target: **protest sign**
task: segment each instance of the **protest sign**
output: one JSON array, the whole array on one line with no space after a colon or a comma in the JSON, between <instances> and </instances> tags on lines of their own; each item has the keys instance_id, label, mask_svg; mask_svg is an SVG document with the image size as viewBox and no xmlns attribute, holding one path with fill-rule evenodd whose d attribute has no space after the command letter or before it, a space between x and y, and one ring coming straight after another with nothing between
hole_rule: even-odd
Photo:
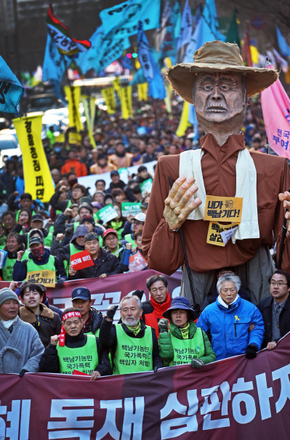
<instances>
[{"instance_id":1,"label":"protest sign","mask_svg":"<svg viewBox=\"0 0 290 440\"><path fill-rule=\"evenodd\" d=\"M152 186L153 182L152 178L145 180L140 186L142 196L145 197L146 195L151 193Z\"/></svg>"},{"instance_id":2,"label":"protest sign","mask_svg":"<svg viewBox=\"0 0 290 440\"><path fill-rule=\"evenodd\" d=\"M134 254L129 257L129 269L130 273L135 272L137 272L143 270L148 264L146 260L140 252L138 250L138 252Z\"/></svg>"},{"instance_id":3,"label":"protest sign","mask_svg":"<svg viewBox=\"0 0 290 440\"><path fill-rule=\"evenodd\" d=\"M68 140L69 144L74 144L81 145L82 141L82 137L81 134L73 132L69 132L68 135Z\"/></svg>"},{"instance_id":4,"label":"protest sign","mask_svg":"<svg viewBox=\"0 0 290 440\"><path fill-rule=\"evenodd\" d=\"M123 202L121 205L122 215L123 217L127 217L131 215L135 215L134 216L141 212L141 203L137 203Z\"/></svg>"},{"instance_id":5,"label":"protest sign","mask_svg":"<svg viewBox=\"0 0 290 440\"><path fill-rule=\"evenodd\" d=\"M13 120L22 153L25 185L25 192L30 193L33 200L38 199L43 202L48 202L54 193L54 186L41 139L42 123L42 115L33 116L18 118Z\"/></svg>"},{"instance_id":6,"label":"protest sign","mask_svg":"<svg viewBox=\"0 0 290 440\"><path fill-rule=\"evenodd\" d=\"M36 284L40 283L48 287L54 288L55 286L55 271L51 270L43 269L41 270L28 272L26 280L27 282Z\"/></svg>"},{"instance_id":7,"label":"protest sign","mask_svg":"<svg viewBox=\"0 0 290 440\"><path fill-rule=\"evenodd\" d=\"M127 168L123 167L121 168L119 168L118 171L120 179L121 180L126 181L126 179L128 179L129 172Z\"/></svg>"},{"instance_id":8,"label":"protest sign","mask_svg":"<svg viewBox=\"0 0 290 440\"><path fill-rule=\"evenodd\" d=\"M207 243L219 246L224 247L228 241L235 232L240 224L236 223L226 224L226 225L216 222L210 222L209 225L207 236Z\"/></svg>"},{"instance_id":9,"label":"protest sign","mask_svg":"<svg viewBox=\"0 0 290 440\"><path fill-rule=\"evenodd\" d=\"M90 255L88 250L84 250L86 251L79 252L70 256L70 263L75 271L79 270L92 266L94 266L94 263Z\"/></svg>"},{"instance_id":10,"label":"protest sign","mask_svg":"<svg viewBox=\"0 0 290 440\"><path fill-rule=\"evenodd\" d=\"M124 119L128 119L128 118L133 116L132 105L132 86L128 86L126 87L122 87L121 90L121 106L122 118Z\"/></svg>"},{"instance_id":11,"label":"protest sign","mask_svg":"<svg viewBox=\"0 0 290 440\"><path fill-rule=\"evenodd\" d=\"M107 113L110 114L114 114L116 111L116 106L115 91L114 87L106 87L108 88L103 88L101 92L105 100L105 104L107 107Z\"/></svg>"},{"instance_id":12,"label":"protest sign","mask_svg":"<svg viewBox=\"0 0 290 440\"><path fill-rule=\"evenodd\" d=\"M110 205L106 205L103 209L102 207L97 213L97 217L105 224L111 220L119 216L116 210L114 209L112 204L108 204Z\"/></svg>"},{"instance_id":13,"label":"protest sign","mask_svg":"<svg viewBox=\"0 0 290 440\"><path fill-rule=\"evenodd\" d=\"M259 353L255 359L248 360L244 354L208 364L197 370L188 365L174 366L159 369L157 373L148 372L102 377L93 382L87 376L40 373L25 374L22 378L15 374L0 374L1 405L0 428L0 437L16 440L78 439L89 440L125 439L130 440L229 440L262 440L276 438L280 440L288 440L290 428L290 384L289 380L290 368L289 360L290 338L288 333L278 344L274 351L265 350ZM138 353L131 352L131 359L138 359Z\"/></svg>"},{"instance_id":14,"label":"protest sign","mask_svg":"<svg viewBox=\"0 0 290 440\"><path fill-rule=\"evenodd\" d=\"M83 129L83 125L81 121L81 117L79 109L80 100L81 92L81 87L79 86L65 86L64 89L68 101L69 119L69 127L75 127L77 131L78 132L79 132Z\"/></svg>"},{"instance_id":15,"label":"protest sign","mask_svg":"<svg viewBox=\"0 0 290 440\"><path fill-rule=\"evenodd\" d=\"M219 220L223 222L234 222L241 223L243 198L239 197L225 197L213 196L207 195L206 200L205 212L204 219L209 221L214 220Z\"/></svg>"}]
</instances>

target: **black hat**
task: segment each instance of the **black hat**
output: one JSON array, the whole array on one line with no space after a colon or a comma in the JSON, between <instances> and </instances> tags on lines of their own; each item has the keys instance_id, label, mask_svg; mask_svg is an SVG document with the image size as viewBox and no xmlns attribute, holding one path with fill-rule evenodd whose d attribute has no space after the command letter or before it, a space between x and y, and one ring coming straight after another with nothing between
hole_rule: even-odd
<instances>
[{"instance_id":1,"label":"black hat","mask_svg":"<svg viewBox=\"0 0 290 440\"><path fill-rule=\"evenodd\" d=\"M112 170L114 171L111 171L110 175L111 177L114 176L114 175L119 176L119 172L116 170Z\"/></svg>"},{"instance_id":2,"label":"black hat","mask_svg":"<svg viewBox=\"0 0 290 440\"><path fill-rule=\"evenodd\" d=\"M31 222L36 221L40 221L44 222L43 218L40 214L36 214L32 216L31 221Z\"/></svg>"}]
</instances>

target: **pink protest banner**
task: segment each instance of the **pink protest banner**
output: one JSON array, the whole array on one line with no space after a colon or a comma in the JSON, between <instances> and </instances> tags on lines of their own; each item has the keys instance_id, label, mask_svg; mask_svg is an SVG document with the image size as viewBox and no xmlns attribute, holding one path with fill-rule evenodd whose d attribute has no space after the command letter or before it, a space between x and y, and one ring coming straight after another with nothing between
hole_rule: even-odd
<instances>
[{"instance_id":1,"label":"pink protest banner","mask_svg":"<svg viewBox=\"0 0 290 440\"><path fill-rule=\"evenodd\" d=\"M209 364L197 370L188 365L159 369L156 374L152 372L103 377L91 382L89 377L39 373L33 374L25 374L22 379L17 375L0 375L1 404L0 409L0 439L21 440L72 439L87 440L166 440L170 439L187 440L264 440L271 439L288 440L290 429L290 365L289 361L290 343L290 333L281 340L273 351L262 350L254 360L247 360L245 354Z\"/></svg>"},{"instance_id":2,"label":"pink protest banner","mask_svg":"<svg viewBox=\"0 0 290 440\"><path fill-rule=\"evenodd\" d=\"M280 156L290 159L290 100L279 79L277 81L261 93L261 102L262 108L266 131L270 147Z\"/></svg>"}]
</instances>

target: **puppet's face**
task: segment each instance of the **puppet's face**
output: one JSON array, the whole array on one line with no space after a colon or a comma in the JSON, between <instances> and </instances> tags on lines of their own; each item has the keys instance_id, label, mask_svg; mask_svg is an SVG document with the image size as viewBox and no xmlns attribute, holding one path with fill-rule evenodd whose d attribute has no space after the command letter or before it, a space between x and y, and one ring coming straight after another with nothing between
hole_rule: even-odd
<instances>
[{"instance_id":1,"label":"puppet's face","mask_svg":"<svg viewBox=\"0 0 290 440\"><path fill-rule=\"evenodd\" d=\"M242 81L242 74L236 73L223 73L219 72L211 73L206 72L204 73L198 73L193 98L195 106L197 118L202 128L206 122L207 128L211 125L213 134L216 125L233 123L242 125L244 120L246 108L246 92L244 89Z\"/></svg>"}]
</instances>

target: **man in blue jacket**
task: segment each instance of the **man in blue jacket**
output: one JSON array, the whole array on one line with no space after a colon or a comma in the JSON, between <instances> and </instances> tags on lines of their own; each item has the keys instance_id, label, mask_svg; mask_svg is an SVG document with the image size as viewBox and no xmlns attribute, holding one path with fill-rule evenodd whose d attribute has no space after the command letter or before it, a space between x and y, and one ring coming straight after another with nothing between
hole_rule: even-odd
<instances>
[{"instance_id":1,"label":"man in blue jacket","mask_svg":"<svg viewBox=\"0 0 290 440\"><path fill-rule=\"evenodd\" d=\"M239 277L230 273L224 275L219 278L217 283L218 297L215 302L206 307L200 316L197 325L205 331L209 331L211 335L211 340L212 346L218 360L245 353L247 358L251 359L255 357L258 350L260 350L263 341L264 331L264 325L262 315L256 306L246 300L242 299L238 294L241 284Z\"/></svg>"}]
</instances>

